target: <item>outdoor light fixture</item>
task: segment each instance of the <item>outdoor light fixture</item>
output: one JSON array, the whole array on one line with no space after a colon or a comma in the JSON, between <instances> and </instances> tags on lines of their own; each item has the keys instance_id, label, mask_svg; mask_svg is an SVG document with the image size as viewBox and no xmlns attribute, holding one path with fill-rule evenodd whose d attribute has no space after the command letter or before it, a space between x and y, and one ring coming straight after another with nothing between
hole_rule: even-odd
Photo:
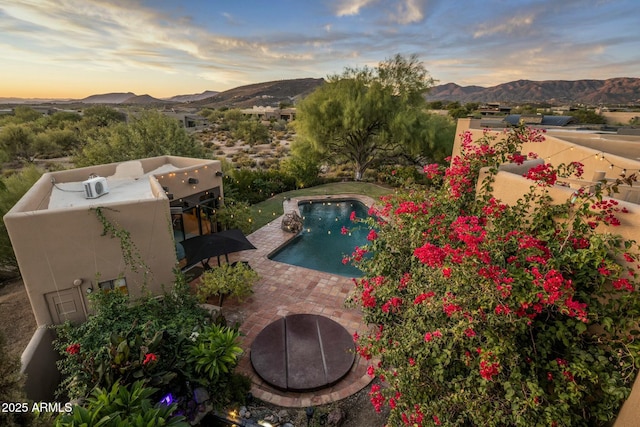
<instances>
[{"instance_id":1,"label":"outdoor light fixture","mask_svg":"<svg viewBox=\"0 0 640 427\"><path fill-rule=\"evenodd\" d=\"M305 411L307 419L307 426L309 426L312 418L313 418L314 412L315 411L314 407L310 406L308 407L307 407Z\"/></svg>"},{"instance_id":2,"label":"outdoor light fixture","mask_svg":"<svg viewBox=\"0 0 640 427\"><path fill-rule=\"evenodd\" d=\"M160 403L168 406L172 404L174 402L174 398L172 394L170 393L169 393L163 397L160 401Z\"/></svg>"},{"instance_id":3,"label":"outdoor light fixture","mask_svg":"<svg viewBox=\"0 0 640 427\"><path fill-rule=\"evenodd\" d=\"M194 178L190 177L189 179L188 177L188 183L191 184L198 184L199 182L200 181L196 178Z\"/></svg>"},{"instance_id":4,"label":"outdoor light fixture","mask_svg":"<svg viewBox=\"0 0 640 427\"><path fill-rule=\"evenodd\" d=\"M223 172L222 171L218 171L214 174L218 177L222 177L223 176Z\"/></svg>"}]
</instances>

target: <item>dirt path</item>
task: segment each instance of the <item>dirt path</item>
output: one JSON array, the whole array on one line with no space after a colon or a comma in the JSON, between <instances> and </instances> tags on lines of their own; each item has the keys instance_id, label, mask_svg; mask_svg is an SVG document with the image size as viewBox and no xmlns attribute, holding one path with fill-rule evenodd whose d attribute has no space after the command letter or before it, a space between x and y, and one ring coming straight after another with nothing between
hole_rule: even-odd
<instances>
[{"instance_id":1,"label":"dirt path","mask_svg":"<svg viewBox=\"0 0 640 427\"><path fill-rule=\"evenodd\" d=\"M5 335L9 354L20 357L30 340L36 329L36 324L23 282L20 280L9 283L0 287L0 330Z\"/></svg>"}]
</instances>

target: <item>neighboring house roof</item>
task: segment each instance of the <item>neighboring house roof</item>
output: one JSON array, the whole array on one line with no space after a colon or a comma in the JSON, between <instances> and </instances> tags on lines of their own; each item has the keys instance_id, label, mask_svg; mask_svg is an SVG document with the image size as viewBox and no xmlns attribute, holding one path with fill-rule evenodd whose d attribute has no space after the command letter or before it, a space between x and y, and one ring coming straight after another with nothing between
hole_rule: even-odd
<instances>
[{"instance_id":1,"label":"neighboring house roof","mask_svg":"<svg viewBox=\"0 0 640 427\"><path fill-rule=\"evenodd\" d=\"M520 119L524 120L525 124L533 124L545 126L566 126L573 120L573 116L562 116L540 115L527 115L513 114L505 117L505 121L509 124L514 126L520 123Z\"/></svg>"}]
</instances>

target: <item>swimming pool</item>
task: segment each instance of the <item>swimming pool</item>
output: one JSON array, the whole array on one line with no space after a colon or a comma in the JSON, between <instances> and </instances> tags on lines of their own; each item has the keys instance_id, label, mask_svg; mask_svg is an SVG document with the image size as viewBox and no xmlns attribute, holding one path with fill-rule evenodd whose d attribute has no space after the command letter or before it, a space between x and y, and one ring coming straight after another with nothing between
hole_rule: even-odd
<instances>
[{"instance_id":1,"label":"swimming pool","mask_svg":"<svg viewBox=\"0 0 640 427\"><path fill-rule=\"evenodd\" d=\"M269 256L271 260L349 277L359 277L363 273L351 264L343 265L342 260L345 255L351 255L356 246L361 246L367 243L368 227L350 220L351 213L355 211L358 218L368 218L368 208L362 203L356 200L311 200L298 203L299 210L304 222L303 230L287 244ZM345 234L341 233L344 226L349 231Z\"/></svg>"}]
</instances>

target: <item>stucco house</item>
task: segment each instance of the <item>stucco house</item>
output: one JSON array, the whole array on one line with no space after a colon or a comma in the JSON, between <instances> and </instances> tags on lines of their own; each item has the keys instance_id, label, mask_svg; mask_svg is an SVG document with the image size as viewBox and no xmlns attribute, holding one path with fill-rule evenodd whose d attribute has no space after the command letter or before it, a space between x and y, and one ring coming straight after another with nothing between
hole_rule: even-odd
<instances>
[{"instance_id":1,"label":"stucco house","mask_svg":"<svg viewBox=\"0 0 640 427\"><path fill-rule=\"evenodd\" d=\"M57 324L66 321L83 322L90 311L87 295L99 289L125 292L135 297L145 290L157 295L173 283L177 262L176 242L190 236L209 232L212 228L203 223L207 215L201 215L202 207L215 208L224 196L220 161L167 156L45 173L6 215L4 219L38 326ZM195 221L195 227L185 229L187 216ZM131 256L126 256L121 244L131 251ZM112 230L116 230L116 236L112 238Z\"/></svg>"}]
</instances>

